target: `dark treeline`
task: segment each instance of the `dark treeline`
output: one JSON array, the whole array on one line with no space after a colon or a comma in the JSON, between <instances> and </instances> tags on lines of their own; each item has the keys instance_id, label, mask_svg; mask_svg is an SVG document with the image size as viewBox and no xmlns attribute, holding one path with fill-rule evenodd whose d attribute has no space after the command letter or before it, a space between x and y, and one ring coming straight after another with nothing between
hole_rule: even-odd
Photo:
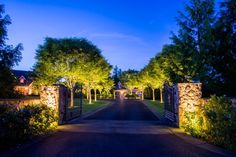
<instances>
[{"instance_id":1,"label":"dark treeline","mask_svg":"<svg viewBox=\"0 0 236 157\"><path fill-rule=\"evenodd\" d=\"M6 40L7 42L7 26L11 24L11 20L9 16L5 14L4 6L0 4L0 98L18 97L20 95L14 91L14 87L16 83L16 81L14 77L11 72L11 70L15 64L16 66L20 61L22 57L21 56L21 52L23 48L22 44L18 44L18 45L14 47L11 45L7 45Z\"/></svg>"},{"instance_id":2,"label":"dark treeline","mask_svg":"<svg viewBox=\"0 0 236 157\"><path fill-rule=\"evenodd\" d=\"M177 23L179 27L177 34L171 34L171 44L165 45L162 50L155 58L161 67L169 77L171 83L184 82L199 82L203 83L203 93L206 97L212 94L232 96L236 96L236 82L235 84L236 76L236 0L225 0L220 3L220 8L218 12L215 11L215 4L214 0L191 0L185 7L185 12L179 12L179 15L177 19Z\"/></svg>"}]
</instances>

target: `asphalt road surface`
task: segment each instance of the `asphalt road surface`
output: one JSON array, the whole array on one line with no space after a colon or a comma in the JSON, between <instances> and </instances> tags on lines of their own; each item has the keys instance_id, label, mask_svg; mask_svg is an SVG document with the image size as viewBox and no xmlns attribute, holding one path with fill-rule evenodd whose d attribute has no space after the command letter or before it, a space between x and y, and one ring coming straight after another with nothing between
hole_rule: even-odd
<instances>
[{"instance_id":1,"label":"asphalt road surface","mask_svg":"<svg viewBox=\"0 0 236 157\"><path fill-rule=\"evenodd\" d=\"M121 101L116 101L113 105L108 107L101 111L85 119L90 120L138 120L153 121L157 121L158 119L154 116L152 112L150 112L148 108L141 102L140 101L124 100L119 100Z\"/></svg>"},{"instance_id":2,"label":"asphalt road surface","mask_svg":"<svg viewBox=\"0 0 236 157\"><path fill-rule=\"evenodd\" d=\"M29 147L12 156L21 157L160 157L164 156L177 157L217 157L221 155L215 153L188 143L176 136L165 126L158 125L158 119L147 109L143 103L137 101L125 100L127 101L117 102L111 106L83 120L78 121L74 124L65 125L60 127L58 132L51 136L46 138L40 142L33 144Z\"/></svg>"}]
</instances>

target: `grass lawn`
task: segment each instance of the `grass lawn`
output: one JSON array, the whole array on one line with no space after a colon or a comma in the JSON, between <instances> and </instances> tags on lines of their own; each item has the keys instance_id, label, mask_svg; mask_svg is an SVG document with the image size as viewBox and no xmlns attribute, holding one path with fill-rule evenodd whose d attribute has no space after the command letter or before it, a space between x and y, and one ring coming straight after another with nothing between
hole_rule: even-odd
<instances>
[{"instance_id":1,"label":"grass lawn","mask_svg":"<svg viewBox=\"0 0 236 157\"><path fill-rule=\"evenodd\" d=\"M97 109L110 103L110 101L101 100L97 100L97 102L92 102L92 104L90 104L89 105L88 100L84 100L83 103L84 101L83 106L83 114L97 110Z\"/></svg>"},{"instance_id":2,"label":"grass lawn","mask_svg":"<svg viewBox=\"0 0 236 157\"><path fill-rule=\"evenodd\" d=\"M83 109L82 114L85 114L89 112L92 112L103 106L104 106L110 103L112 101L100 100L95 101L97 102L92 101L92 104L89 104L88 101L89 100L83 99L82 109L82 111ZM75 105L74 103L74 108L69 110L73 110L77 108L78 108L80 103L79 104L80 100L76 98L74 101Z\"/></svg>"},{"instance_id":3,"label":"grass lawn","mask_svg":"<svg viewBox=\"0 0 236 157\"><path fill-rule=\"evenodd\" d=\"M144 100L145 103L149 106L156 109L156 111L160 113L162 116L164 113L164 103L160 103L160 101L156 100L157 101L148 100Z\"/></svg>"}]
</instances>

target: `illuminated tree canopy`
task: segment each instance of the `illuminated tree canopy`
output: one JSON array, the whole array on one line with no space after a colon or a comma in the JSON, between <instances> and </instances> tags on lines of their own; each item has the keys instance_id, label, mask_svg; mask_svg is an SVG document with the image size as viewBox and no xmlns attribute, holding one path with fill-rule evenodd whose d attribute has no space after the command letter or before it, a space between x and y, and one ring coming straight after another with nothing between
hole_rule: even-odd
<instances>
[{"instance_id":1,"label":"illuminated tree canopy","mask_svg":"<svg viewBox=\"0 0 236 157\"><path fill-rule=\"evenodd\" d=\"M46 38L45 43L38 48L36 56L37 61L34 67L34 76L37 83L41 85L45 85L57 83L62 83L70 89L71 93L71 102L70 106L73 107L74 105L73 99L74 97L74 88L77 83L86 85L90 88L97 83L102 80L108 78L111 67L104 58L101 54L100 50L94 45L90 42L85 39L73 38L66 39L62 39Z\"/></svg>"}]
</instances>

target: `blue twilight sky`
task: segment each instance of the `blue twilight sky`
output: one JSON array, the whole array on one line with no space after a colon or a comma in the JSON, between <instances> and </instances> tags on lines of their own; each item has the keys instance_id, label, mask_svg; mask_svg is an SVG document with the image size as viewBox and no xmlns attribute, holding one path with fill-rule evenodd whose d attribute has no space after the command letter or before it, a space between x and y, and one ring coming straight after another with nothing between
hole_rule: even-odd
<instances>
[{"instance_id":1,"label":"blue twilight sky","mask_svg":"<svg viewBox=\"0 0 236 157\"><path fill-rule=\"evenodd\" d=\"M0 0L5 6L6 13L10 15L12 23L8 28L8 43L15 45L18 43L22 43L24 47L23 58L20 64L14 69L30 70L35 62L35 51L39 44L43 43L45 37L53 37L57 38L72 37L84 37L96 44L102 51L103 56L108 60L111 65L116 65L123 70L131 68L139 70L144 67L155 54L161 51L163 45L169 43L170 32L177 30L175 19L178 10L183 10L184 0Z\"/></svg>"}]
</instances>

